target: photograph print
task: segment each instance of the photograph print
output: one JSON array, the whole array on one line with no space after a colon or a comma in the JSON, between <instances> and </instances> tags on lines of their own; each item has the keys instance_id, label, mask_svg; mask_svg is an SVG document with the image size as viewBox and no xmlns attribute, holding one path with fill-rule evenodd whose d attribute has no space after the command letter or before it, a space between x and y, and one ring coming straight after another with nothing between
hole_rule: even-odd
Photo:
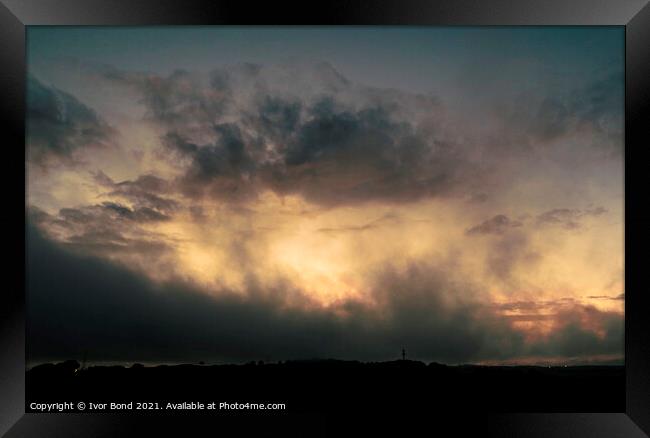
<instances>
[{"instance_id":1,"label":"photograph print","mask_svg":"<svg viewBox=\"0 0 650 438\"><path fill-rule=\"evenodd\" d=\"M55 411L58 403L83 401L101 412L129 409L179 410L215 403L216 409L299 411L382 408L563 412L624 412L624 28L615 26L333 27L164 27L28 26L27 31L26 197L27 412Z\"/></svg>"}]
</instances>

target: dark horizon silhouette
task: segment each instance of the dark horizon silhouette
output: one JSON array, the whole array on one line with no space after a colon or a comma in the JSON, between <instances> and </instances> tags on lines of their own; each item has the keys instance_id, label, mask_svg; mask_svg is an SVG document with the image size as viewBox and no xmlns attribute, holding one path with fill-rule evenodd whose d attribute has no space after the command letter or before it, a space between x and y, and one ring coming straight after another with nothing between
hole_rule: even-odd
<instances>
[{"instance_id":1,"label":"dark horizon silhouette","mask_svg":"<svg viewBox=\"0 0 650 438\"><path fill-rule=\"evenodd\" d=\"M85 356L81 356L81 359L77 358L54 360L41 360L26 364L26 371L46 365L59 365L65 363L77 363L80 370L91 367L104 367L119 366L127 368L134 366L150 367L187 365L208 366L239 366L255 364L275 364L309 362L325 362L329 361L370 364L375 363L385 363L399 361L405 361L418 362L427 365L439 365L449 367L495 367L514 368L521 367L544 368L589 367L624 367L624 363L618 359L587 361L580 359L569 361L555 361L551 360L527 363L515 363L511 362L495 363L465 362L455 363L433 360L426 360L418 358L407 358L406 351L393 359L379 360L369 360L349 359L333 357L298 357L276 360L267 359L230 361L226 360L168 361L164 360L113 360L89 359Z\"/></svg>"},{"instance_id":2,"label":"dark horizon silhouette","mask_svg":"<svg viewBox=\"0 0 650 438\"><path fill-rule=\"evenodd\" d=\"M210 402L217 401L240 402L285 402L288 411L326 411L344 409L373 410L419 410L430 409L451 410L464 409L497 412L620 412L625 408L625 370L623 366L609 365L575 366L524 366L462 365L450 366L434 362L428 363L407 359L379 362L327 359L305 359L274 362L253 361L243 364L189 364L146 366L141 364L82 367L78 361L70 360L54 364L50 363L32 367L26 374L26 408L28 412L36 412L28 406L33 402L53 402L75 400L126 403L135 400L157 403L192 401Z\"/></svg>"},{"instance_id":3,"label":"dark horizon silhouette","mask_svg":"<svg viewBox=\"0 0 650 438\"><path fill-rule=\"evenodd\" d=\"M26 87L26 359L28 366L60 358L62 363L37 365L26 372L28 401L85 400L130 401L281 401L291 410L370 409L621 412L625 407L624 160L624 28L423 27L419 28L216 28L28 28Z\"/></svg>"}]
</instances>

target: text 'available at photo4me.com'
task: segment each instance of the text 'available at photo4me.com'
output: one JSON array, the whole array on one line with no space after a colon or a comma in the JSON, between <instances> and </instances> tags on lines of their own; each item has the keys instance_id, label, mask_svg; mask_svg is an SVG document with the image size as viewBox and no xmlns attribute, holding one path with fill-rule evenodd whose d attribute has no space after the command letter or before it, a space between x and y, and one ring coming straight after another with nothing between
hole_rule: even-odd
<instances>
[{"instance_id":1,"label":"text 'available at photo4me.com'","mask_svg":"<svg viewBox=\"0 0 650 438\"><path fill-rule=\"evenodd\" d=\"M286 403L244 402L228 402L224 401L202 402L191 401L175 402L87 402L83 401L75 402L64 401L66 402L45 403L33 402L28 405L30 411L35 412L74 412L97 411L101 412L118 411L218 411L241 410L276 410L280 411L286 409Z\"/></svg>"}]
</instances>

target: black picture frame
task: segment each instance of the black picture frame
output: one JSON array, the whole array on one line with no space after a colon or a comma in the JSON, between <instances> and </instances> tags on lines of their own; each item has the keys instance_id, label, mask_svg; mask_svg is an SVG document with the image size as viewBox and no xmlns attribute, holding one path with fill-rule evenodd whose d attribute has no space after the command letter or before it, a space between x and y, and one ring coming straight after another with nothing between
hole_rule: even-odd
<instances>
[{"instance_id":1,"label":"black picture frame","mask_svg":"<svg viewBox=\"0 0 650 438\"><path fill-rule=\"evenodd\" d=\"M650 335L647 292L644 280L650 216L643 209L646 199L646 167L649 141L647 125L650 100L650 8L646 0L496 0L480 2L471 0L436 2L421 0L395 0L304 3L300 5L206 0L153 0L141 1L99 0L0 0L0 105L3 123L2 203L4 207L2 215L4 252L8 257L2 265L4 284L0 306L0 433L10 437L69 437L153 435L152 429L181 436L198 426L198 417L185 415L160 417L107 414L25 414L25 239L19 231L22 219L18 211L25 211L25 194L20 185L21 174L24 182L25 79L25 27L33 25L217 25L237 24L278 25L601 25L625 26L625 261L626 273L625 334L626 410L620 413L551 414L547 413L483 415L470 413L438 419L433 411L427 421L433 432L444 422L456 428L455 437L470 430L481 435L505 437L640 437L650 435ZM329 428L319 417L303 416L292 420L290 429L309 431L308 435L326 434ZM217 421L241 424L236 417L203 419L201 423L207 422L214 428ZM270 420L272 428L280 416Z\"/></svg>"}]
</instances>

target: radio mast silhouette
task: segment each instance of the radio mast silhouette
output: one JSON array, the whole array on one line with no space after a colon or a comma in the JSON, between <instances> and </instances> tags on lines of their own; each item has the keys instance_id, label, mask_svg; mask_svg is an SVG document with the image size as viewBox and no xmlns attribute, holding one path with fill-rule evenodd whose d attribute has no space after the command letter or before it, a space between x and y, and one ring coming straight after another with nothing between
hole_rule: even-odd
<instances>
[{"instance_id":1,"label":"radio mast silhouette","mask_svg":"<svg viewBox=\"0 0 650 438\"><path fill-rule=\"evenodd\" d=\"M405 360L406 356L406 352L404 348L402 348L402 360Z\"/></svg>"}]
</instances>

